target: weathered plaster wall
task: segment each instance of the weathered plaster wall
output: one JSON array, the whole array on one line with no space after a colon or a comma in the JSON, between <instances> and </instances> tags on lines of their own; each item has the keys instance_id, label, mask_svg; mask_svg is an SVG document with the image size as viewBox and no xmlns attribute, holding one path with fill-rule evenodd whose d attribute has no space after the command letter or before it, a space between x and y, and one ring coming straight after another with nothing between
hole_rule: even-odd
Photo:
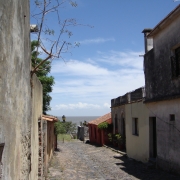
<instances>
[{"instance_id":1,"label":"weathered plaster wall","mask_svg":"<svg viewBox=\"0 0 180 180\"><path fill-rule=\"evenodd\" d=\"M173 100L161 101L154 103L147 103L147 106L150 111L149 110L151 118L152 117L156 117L157 138L157 165L162 168L170 171L179 173L180 171L180 161L179 157L180 147L180 139L179 141L180 133L180 99L175 99ZM175 121L170 121L170 114L174 114L175 116Z\"/></svg>"},{"instance_id":2,"label":"weathered plaster wall","mask_svg":"<svg viewBox=\"0 0 180 180\"><path fill-rule=\"evenodd\" d=\"M128 104L125 105L126 123L126 152L128 156L139 161L146 162L149 160L149 110L147 109L145 104L144 105L142 101L139 102ZM138 118L138 123L139 135L133 135L132 130L132 119L134 118Z\"/></svg>"},{"instance_id":3,"label":"weathered plaster wall","mask_svg":"<svg viewBox=\"0 0 180 180\"><path fill-rule=\"evenodd\" d=\"M42 98L42 86L39 80L36 75L33 75L32 84L32 116L31 133L31 166L30 179L33 180L38 179L38 159L39 153L38 128L38 120L41 120L42 110L42 103L43 105Z\"/></svg>"},{"instance_id":4,"label":"weathered plaster wall","mask_svg":"<svg viewBox=\"0 0 180 180\"><path fill-rule=\"evenodd\" d=\"M29 0L1 0L0 3L0 52L1 55L0 58L0 143L5 143L5 145L2 157L2 180L14 180L29 179L30 168L31 140L31 98L30 75L30 45L29 22Z\"/></svg>"},{"instance_id":5,"label":"weathered plaster wall","mask_svg":"<svg viewBox=\"0 0 180 180\"><path fill-rule=\"evenodd\" d=\"M54 144L55 140L54 126L54 122L48 121L47 122L47 162L49 162L53 155L54 150L55 146L55 142Z\"/></svg>"},{"instance_id":6,"label":"weathered plaster wall","mask_svg":"<svg viewBox=\"0 0 180 180\"><path fill-rule=\"evenodd\" d=\"M123 134L122 122L122 118L126 119L125 118L125 106L123 105L115 107L113 107L111 109L111 113L113 125L113 131L114 135L116 133L115 130L116 128L118 132L117 133ZM117 126L119 127L115 127L115 114L117 114Z\"/></svg>"},{"instance_id":7,"label":"weathered plaster wall","mask_svg":"<svg viewBox=\"0 0 180 180\"><path fill-rule=\"evenodd\" d=\"M173 54L173 48L178 45L180 45L180 35L179 31L180 27L180 17L175 18L177 19L171 20L171 22L167 27L163 29L154 37L153 42L153 50L149 51L145 56L144 62L145 68L145 78L146 96L146 100L161 98L170 96L175 95L180 95L180 78L179 78L172 80L171 66L171 62L170 58Z\"/></svg>"}]
</instances>

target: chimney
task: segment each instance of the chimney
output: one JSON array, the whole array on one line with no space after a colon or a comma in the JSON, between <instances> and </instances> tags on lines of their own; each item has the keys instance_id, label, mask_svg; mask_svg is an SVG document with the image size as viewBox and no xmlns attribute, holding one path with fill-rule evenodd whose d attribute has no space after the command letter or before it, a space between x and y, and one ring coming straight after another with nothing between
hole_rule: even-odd
<instances>
[{"instance_id":1,"label":"chimney","mask_svg":"<svg viewBox=\"0 0 180 180\"><path fill-rule=\"evenodd\" d=\"M147 38L148 34L153 30L151 29L147 28L149 29L145 29L141 32L144 33L144 39L145 53L146 53L152 49L153 47L153 38Z\"/></svg>"}]
</instances>

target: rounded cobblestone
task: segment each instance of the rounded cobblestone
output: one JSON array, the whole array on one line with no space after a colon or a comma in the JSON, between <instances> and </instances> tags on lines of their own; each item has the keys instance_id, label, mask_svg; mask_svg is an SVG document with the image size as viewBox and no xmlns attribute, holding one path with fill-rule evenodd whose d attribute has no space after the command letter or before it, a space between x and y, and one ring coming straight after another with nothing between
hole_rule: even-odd
<instances>
[{"instance_id":1,"label":"rounded cobblestone","mask_svg":"<svg viewBox=\"0 0 180 180\"><path fill-rule=\"evenodd\" d=\"M48 176L47 180L135 180L139 179L146 180L179 180L180 178L179 176L173 175L158 169L150 168L145 164L136 161L128 158L127 156L115 152L110 149L103 147L99 147L81 142L81 141L76 140L71 142L59 142L58 144L59 152L55 152L54 156L50 164Z\"/></svg>"}]
</instances>

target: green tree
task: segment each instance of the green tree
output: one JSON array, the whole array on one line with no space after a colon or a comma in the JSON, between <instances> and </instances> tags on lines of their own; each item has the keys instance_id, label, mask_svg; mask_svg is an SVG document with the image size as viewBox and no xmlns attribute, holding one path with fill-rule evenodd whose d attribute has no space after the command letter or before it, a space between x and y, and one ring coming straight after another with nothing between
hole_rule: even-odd
<instances>
[{"instance_id":1,"label":"green tree","mask_svg":"<svg viewBox=\"0 0 180 180\"><path fill-rule=\"evenodd\" d=\"M47 75L50 73L51 67L51 62L49 61L47 61L40 65L37 72L36 70L36 74L40 81L43 87L43 114L46 114L47 111L51 109L50 106L50 102L52 98L51 97L49 94L51 91L52 93L52 87L54 84L54 77ZM36 51L36 49L38 45L38 41L32 41L31 44L31 54L32 66L33 68L37 66L37 64L38 64L43 61L42 59L38 57L40 53Z\"/></svg>"},{"instance_id":2,"label":"green tree","mask_svg":"<svg viewBox=\"0 0 180 180\"><path fill-rule=\"evenodd\" d=\"M57 135L60 134L72 133L76 132L77 127L76 123L68 122L61 122L59 121L55 123L55 132Z\"/></svg>"},{"instance_id":3,"label":"green tree","mask_svg":"<svg viewBox=\"0 0 180 180\"><path fill-rule=\"evenodd\" d=\"M65 126L64 126L63 122L57 121L59 122L57 122L54 124L55 128L55 133L56 135L61 134L65 134L66 132Z\"/></svg>"}]
</instances>

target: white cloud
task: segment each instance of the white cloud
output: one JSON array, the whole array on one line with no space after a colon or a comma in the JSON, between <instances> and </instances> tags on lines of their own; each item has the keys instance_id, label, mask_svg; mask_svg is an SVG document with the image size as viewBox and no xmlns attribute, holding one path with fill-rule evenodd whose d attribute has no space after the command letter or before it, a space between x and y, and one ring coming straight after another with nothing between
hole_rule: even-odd
<instances>
[{"instance_id":1,"label":"white cloud","mask_svg":"<svg viewBox=\"0 0 180 180\"><path fill-rule=\"evenodd\" d=\"M102 106L109 108L110 108L111 105L108 103L104 103L104 105Z\"/></svg>"},{"instance_id":2,"label":"white cloud","mask_svg":"<svg viewBox=\"0 0 180 180\"><path fill-rule=\"evenodd\" d=\"M94 39L88 39L80 41L79 40L80 44L96 44L103 43L111 41L115 41L115 39L113 38L98 38Z\"/></svg>"},{"instance_id":3,"label":"white cloud","mask_svg":"<svg viewBox=\"0 0 180 180\"><path fill-rule=\"evenodd\" d=\"M96 104L91 104L79 102L76 104L60 104L55 106L54 110L57 110L66 109L64 110L71 109L69 110L74 109L90 109L88 108L93 109L98 109L102 107Z\"/></svg>"},{"instance_id":4,"label":"white cloud","mask_svg":"<svg viewBox=\"0 0 180 180\"><path fill-rule=\"evenodd\" d=\"M62 62L56 63L56 64L52 69L52 73L67 73L67 75L73 75L71 74L80 75L104 75L102 74L107 75L108 73L108 69L97 66L99 65L94 65L88 62L83 62L76 60L69 60L65 65L64 62L60 61Z\"/></svg>"},{"instance_id":5,"label":"white cloud","mask_svg":"<svg viewBox=\"0 0 180 180\"><path fill-rule=\"evenodd\" d=\"M107 54L108 53L98 52L100 54L100 58L99 56L98 61L102 62L107 63L113 66L114 65L118 65L124 68L128 68L143 69L143 58L138 56L143 54L143 51L133 52L134 51L123 52L115 51L111 51Z\"/></svg>"},{"instance_id":6,"label":"white cloud","mask_svg":"<svg viewBox=\"0 0 180 180\"><path fill-rule=\"evenodd\" d=\"M78 109L99 108L99 112L104 108L108 111L111 103L111 99L115 98L135 89L143 86L144 84L143 62L143 58L138 56L143 52L137 52L129 51L125 52L111 51L107 53L99 52L97 58L89 58L84 60L83 62L79 60L69 60L66 64L61 61L57 61L52 67L52 75L55 76L55 84L52 95L53 99L53 103L52 107L57 110L64 109L62 110L74 109ZM56 100L59 95L60 97L59 99L60 103Z\"/></svg>"}]
</instances>

